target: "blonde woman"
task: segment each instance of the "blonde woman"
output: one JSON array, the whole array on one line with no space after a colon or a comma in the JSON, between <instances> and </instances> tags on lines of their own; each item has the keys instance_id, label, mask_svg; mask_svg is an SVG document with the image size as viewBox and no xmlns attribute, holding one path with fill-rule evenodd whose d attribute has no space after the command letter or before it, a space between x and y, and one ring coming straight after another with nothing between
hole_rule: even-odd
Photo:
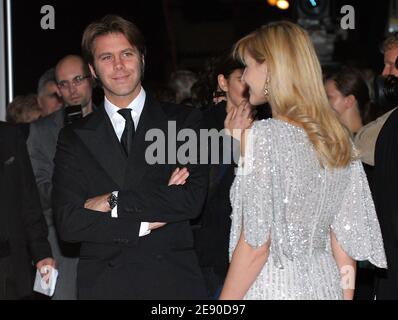
<instances>
[{"instance_id":1,"label":"blonde woman","mask_svg":"<svg viewBox=\"0 0 398 320\"><path fill-rule=\"evenodd\" d=\"M328 102L322 79L321 68L308 35L301 27L289 22L277 22L262 27L239 41L234 52L246 65L243 78L250 89L250 104L255 105L270 102L274 118L255 123L245 136L245 156L231 190L231 200L233 208L230 247L231 264L220 299L353 299L355 283L356 260L368 260L379 267L386 268L386 262L381 233L362 164L356 159L349 133L340 123ZM232 129L238 113L229 113L226 123L227 128Z\"/></svg>"}]
</instances>

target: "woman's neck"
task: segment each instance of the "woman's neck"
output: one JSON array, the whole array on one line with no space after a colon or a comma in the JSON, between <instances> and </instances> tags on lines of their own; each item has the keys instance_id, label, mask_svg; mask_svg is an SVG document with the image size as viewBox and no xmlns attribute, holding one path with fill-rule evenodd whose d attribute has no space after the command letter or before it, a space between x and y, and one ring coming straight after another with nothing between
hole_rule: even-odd
<instances>
[{"instance_id":1,"label":"woman's neck","mask_svg":"<svg viewBox=\"0 0 398 320\"><path fill-rule=\"evenodd\" d=\"M352 108L348 110L341 116L340 121L354 134L358 132L363 126L362 120L359 112L357 108Z\"/></svg>"}]
</instances>

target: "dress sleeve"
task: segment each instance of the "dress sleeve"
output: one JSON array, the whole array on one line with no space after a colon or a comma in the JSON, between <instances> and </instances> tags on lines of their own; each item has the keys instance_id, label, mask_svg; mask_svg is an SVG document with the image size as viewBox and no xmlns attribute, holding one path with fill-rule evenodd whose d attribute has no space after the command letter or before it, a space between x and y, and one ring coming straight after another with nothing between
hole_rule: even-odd
<instances>
[{"instance_id":1,"label":"dress sleeve","mask_svg":"<svg viewBox=\"0 0 398 320\"><path fill-rule=\"evenodd\" d=\"M248 135L242 173L242 203L243 229L246 242L251 246L255 248L261 247L269 240L271 227L273 207L272 168L271 154L272 150L271 132L264 122L259 122L253 126Z\"/></svg>"},{"instance_id":2,"label":"dress sleeve","mask_svg":"<svg viewBox=\"0 0 398 320\"><path fill-rule=\"evenodd\" d=\"M373 264L381 268L386 268L387 266L382 237L380 228L371 194L365 173L362 165L360 161L353 161L350 166L350 177L340 209L335 216L331 227L335 234L338 242L349 256L358 261L362 261L367 260Z\"/></svg>"}]
</instances>

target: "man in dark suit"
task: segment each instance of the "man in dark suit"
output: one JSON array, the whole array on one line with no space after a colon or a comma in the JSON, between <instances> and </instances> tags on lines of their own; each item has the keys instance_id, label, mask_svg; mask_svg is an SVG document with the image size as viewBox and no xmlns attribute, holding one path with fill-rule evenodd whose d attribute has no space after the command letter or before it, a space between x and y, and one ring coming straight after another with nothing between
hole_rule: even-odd
<instances>
[{"instance_id":1,"label":"man in dark suit","mask_svg":"<svg viewBox=\"0 0 398 320\"><path fill-rule=\"evenodd\" d=\"M39 271L46 265L54 266L55 264L47 238L47 228L40 204L39 197L27 151L24 139L18 132L16 128L4 123L0 123L0 199L2 206L0 213L0 299L19 299L28 297L32 294L33 282L32 261Z\"/></svg>"},{"instance_id":2,"label":"man in dark suit","mask_svg":"<svg viewBox=\"0 0 398 320\"><path fill-rule=\"evenodd\" d=\"M398 299L398 203L396 199L398 187L398 172L397 168L398 154L398 108L395 108L364 127L358 133L355 138L355 145L359 148L363 162L375 168L372 171L371 188L383 238L387 261L388 269L376 269L376 282L375 291L377 299L388 300L394 300ZM384 57L384 63L383 76L393 76L398 77L398 70L396 61L398 60L398 37L396 35L386 38L383 44L382 49Z\"/></svg>"},{"instance_id":3,"label":"man in dark suit","mask_svg":"<svg viewBox=\"0 0 398 320\"><path fill-rule=\"evenodd\" d=\"M150 164L148 152L151 143L146 136L151 129L169 135L173 134L172 126L176 127L177 133L184 128L195 130L200 127L201 112L170 104L160 104L147 95L141 85L144 67L145 48L142 34L132 23L116 16L108 16L88 26L83 36L82 47L93 76L101 83L105 93L105 102L96 112L77 123L61 131L55 161L53 202L56 222L60 237L65 241L82 243L78 271L78 295L80 299L201 299L206 297L204 284L193 247L193 239L189 221L199 215L206 195L207 177L207 168L193 163L180 170L172 160L176 155L180 142L168 141L162 144L158 154L166 154L172 158L162 164Z\"/></svg>"},{"instance_id":4,"label":"man in dark suit","mask_svg":"<svg viewBox=\"0 0 398 320\"><path fill-rule=\"evenodd\" d=\"M380 132L377 140L375 152L374 188L374 199L382 233L388 266L388 270L378 270L377 276L376 293L376 298L380 300L394 300L398 299L398 204L396 198L398 187L398 172L397 168L398 154L398 110L395 110L388 118Z\"/></svg>"},{"instance_id":5,"label":"man in dark suit","mask_svg":"<svg viewBox=\"0 0 398 320\"><path fill-rule=\"evenodd\" d=\"M92 101L92 96L93 82L88 66L80 56L72 55L67 55L59 61L55 69L55 76L65 107L31 124L30 134L27 143L29 153L39 192L41 203L47 223L49 231L49 239L59 272L59 276L57 280L57 287L52 299L55 300L75 300L77 296L76 279L78 258L76 258L79 246L60 242L53 221L53 214L51 206L52 179L54 167L54 159L59 132L70 121L68 108L71 106L81 106L81 110L82 116L86 116L92 112L95 107Z\"/></svg>"}]
</instances>

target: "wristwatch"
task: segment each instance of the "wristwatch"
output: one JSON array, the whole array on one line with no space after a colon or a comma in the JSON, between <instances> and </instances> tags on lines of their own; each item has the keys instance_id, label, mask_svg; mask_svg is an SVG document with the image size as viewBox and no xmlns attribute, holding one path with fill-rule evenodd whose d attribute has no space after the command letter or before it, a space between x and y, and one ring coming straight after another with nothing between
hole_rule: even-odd
<instances>
[{"instance_id":1,"label":"wristwatch","mask_svg":"<svg viewBox=\"0 0 398 320\"><path fill-rule=\"evenodd\" d=\"M118 201L118 197L113 193L111 193L107 200L110 208L112 211L117 205Z\"/></svg>"}]
</instances>

